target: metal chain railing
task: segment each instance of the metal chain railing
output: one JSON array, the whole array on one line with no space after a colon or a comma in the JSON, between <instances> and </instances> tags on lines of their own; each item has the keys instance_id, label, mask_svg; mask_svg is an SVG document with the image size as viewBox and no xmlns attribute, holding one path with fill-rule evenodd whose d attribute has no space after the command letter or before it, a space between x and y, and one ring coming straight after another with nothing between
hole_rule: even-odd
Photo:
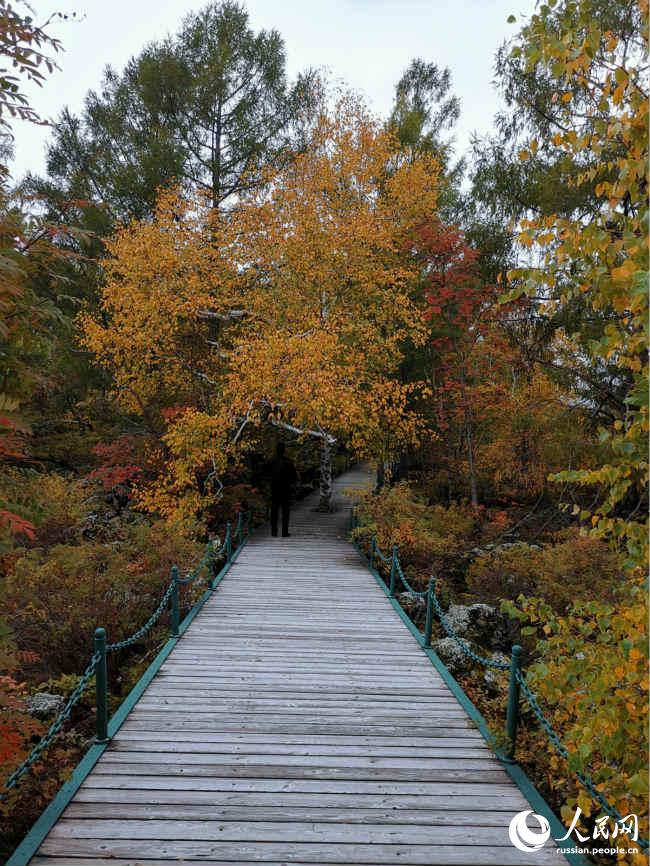
<instances>
[{"instance_id":1,"label":"metal chain railing","mask_svg":"<svg viewBox=\"0 0 650 866\"><path fill-rule=\"evenodd\" d=\"M95 650L86 669L62 709L39 742L6 780L3 786L5 792L15 787L21 779L43 755L70 716L73 708L79 701L91 680L96 679L96 742L102 743L108 740L107 726L108 718L107 708L108 702L106 667L106 654L132 646L141 640L158 621L166 608L170 606L170 626L172 639L179 636L179 588L196 580L207 565L215 577L216 561L223 557L229 563L250 533L252 525L252 512L249 513L245 524L243 511L239 513L234 534L230 523L227 524L223 543L216 548L214 541L208 541L204 555L192 571L183 578L179 578L177 566L171 568L171 579L156 608L145 624L125 639L112 643L106 643L104 628L96 629L94 638ZM210 590L214 589L214 582L209 580ZM0 800L5 799L7 794L1 793ZM237 543L233 549L233 536Z\"/></svg>"},{"instance_id":2,"label":"metal chain railing","mask_svg":"<svg viewBox=\"0 0 650 866\"><path fill-rule=\"evenodd\" d=\"M4 789L9 790L15 787L19 781L43 755L59 732L65 722L70 717L72 709L80 700L86 688L95 675L95 671L100 659L99 653L94 653L87 667L76 686L67 700L63 708L52 723L43 737L24 760L11 774L4 783ZM4 799L6 795L1 795L0 799Z\"/></svg>"},{"instance_id":3,"label":"metal chain railing","mask_svg":"<svg viewBox=\"0 0 650 866\"><path fill-rule=\"evenodd\" d=\"M106 652L109 653L123 649L138 643L156 623L168 605L169 600L174 590L174 581L172 579L161 599L158 606L145 624L125 639L112 643L106 644Z\"/></svg>"},{"instance_id":4,"label":"metal chain railing","mask_svg":"<svg viewBox=\"0 0 650 866\"><path fill-rule=\"evenodd\" d=\"M541 727L545 732L550 742L561 757L567 760L571 756L539 705L537 697L528 685L523 674L520 670L517 675L519 685ZM576 771L576 776L592 797L614 818L617 823L623 824L625 820L624 816L611 804L597 788L590 775ZM650 840L643 838L638 838L638 843L644 850L650 846Z\"/></svg>"},{"instance_id":5,"label":"metal chain railing","mask_svg":"<svg viewBox=\"0 0 650 866\"><path fill-rule=\"evenodd\" d=\"M514 756L519 719L520 692L524 695L542 729L559 755L567 761L571 755L543 712L521 669L521 646L514 644L510 662L502 662L479 655L460 637L448 620L435 593L437 578L431 577L427 592L415 592L404 576L399 559L397 544L393 546L391 556L383 554L374 535L370 543L370 554L367 558L368 563L374 571L376 560L384 564L390 563L390 576L389 595L394 598L397 576L411 594L418 598L427 597L427 612L422 645L426 648L431 647L432 625L432 615L434 610L443 628L467 657L482 666L510 672L506 718L506 733L508 745L506 754L500 756L506 763L516 763ZM576 777L589 793L617 823L624 824L625 818L599 791L590 775L576 770ZM350 527L353 531L358 525L356 510L352 509ZM646 851L650 847L650 840L638 837L637 843Z\"/></svg>"},{"instance_id":6,"label":"metal chain railing","mask_svg":"<svg viewBox=\"0 0 650 866\"><path fill-rule=\"evenodd\" d=\"M437 597L435 594L436 578L432 578L433 586L432 601L434 609L442 626L446 632L455 642L459 646L463 653L475 662L483 666L501 670L509 670L511 666L509 662L500 662L496 660L486 658L475 653L467 643L462 639L451 625L444 613Z\"/></svg>"}]
</instances>

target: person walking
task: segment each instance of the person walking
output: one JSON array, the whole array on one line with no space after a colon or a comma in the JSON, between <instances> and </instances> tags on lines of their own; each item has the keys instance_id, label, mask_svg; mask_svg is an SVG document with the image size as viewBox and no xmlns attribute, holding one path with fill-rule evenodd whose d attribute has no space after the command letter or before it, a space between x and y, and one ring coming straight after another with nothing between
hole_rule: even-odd
<instances>
[{"instance_id":1,"label":"person walking","mask_svg":"<svg viewBox=\"0 0 650 866\"><path fill-rule=\"evenodd\" d=\"M282 524L282 537L289 537L289 527L290 505L293 486L297 478L297 474L294 464L285 454L285 446L283 442L277 442L275 458L269 463L271 486L271 531L274 538L278 533L278 517L281 510Z\"/></svg>"}]
</instances>

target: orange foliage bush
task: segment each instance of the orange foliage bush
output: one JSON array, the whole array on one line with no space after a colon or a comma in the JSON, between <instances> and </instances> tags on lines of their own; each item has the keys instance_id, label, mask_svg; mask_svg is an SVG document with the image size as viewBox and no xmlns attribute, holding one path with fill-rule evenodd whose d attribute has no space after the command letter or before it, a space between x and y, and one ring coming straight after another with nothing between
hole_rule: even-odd
<instances>
[{"instance_id":1,"label":"orange foliage bush","mask_svg":"<svg viewBox=\"0 0 650 866\"><path fill-rule=\"evenodd\" d=\"M199 556L199 545L170 533L163 523L123 526L117 537L108 543L88 540L82 545L67 544L55 545L46 552L42 549L27 550L14 563L4 581L4 598L7 624L13 629L21 648L35 651L40 657L44 672L53 675L63 672L77 673L82 659L87 658L91 651L94 629L99 626L106 628L110 642L121 639L144 623L155 608L168 581L171 566L190 567Z\"/></svg>"},{"instance_id":2,"label":"orange foliage bush","mask_svg":"<svg viewBox=\"0 0 650 866\"><path fill-rule=\"evenodd\" d=\"M451 504L448 508L441 505L429 505L423 495L409 486L405 481L363 498L358 510L362 525L356 531L356 537L363 542L375 535L382 550L388 554L393 544L398 545L401 561L423 579L434 573L442 575L456 568L460 554L473 544L472 540L476 527L475 519L470 507L466 505Z\"/></svg>"},{"instance_id":3,"label":"orange foliage bush","mask_svg":"<svg viewBox=\"0 0 650 866\"><path fill-rule=\"evenodd\" d=\"M623 578L619 555L597 538L580 535L578 529L570 529L559 534L560 543L538 547L520 543L483 553L472 562L467 572L467 586L472 599L494 603L498 599L516 600L520 594L541 596L558 612L567 611L575 601L611 598Z\"/></svg>"}]
</instances>

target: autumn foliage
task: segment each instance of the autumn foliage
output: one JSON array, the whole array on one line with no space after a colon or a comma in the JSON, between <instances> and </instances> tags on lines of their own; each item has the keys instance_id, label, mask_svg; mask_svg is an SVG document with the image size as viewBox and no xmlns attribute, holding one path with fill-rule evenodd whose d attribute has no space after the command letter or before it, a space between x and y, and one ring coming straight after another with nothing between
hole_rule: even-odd
<instances>
[{"instance_id":1,"label":"autumn foliage","mask_svg":"<svg viewBox=\"0 0 650 866\"><path fill-rule=\"evenodd\" d=\"M30 178L16 187L0 164L0 592L0 772L6 777L25 757L47 725L30 715L28 698L40 689L66 696L75 688L97 624L118 641L143 623L157 603L173 564L188 569L205 542L249 507L263 520L267 497L261 468L280 439L298 463L301 493L320 489L320 508L331 508L332 471L360 459L377 469L376 490L362 497L355 539L364 546L374 535L385 552L397 544L407 578L421 591L435 575L442 605L482 603L503 619L503 634L523 645L527 678L570 755L560 759L524 702L518 753L521 764L565 820L579 804L586 832L594 828L601 806L575 778L589 771L602 794L624 814L635 812L647 837L648 317L648 2L547 0L526 20L496 58L505 104L488 147L477 144L465 187L446 133L459 113L448 70L415 59L400 81L390 118L375 117L358 95L331 90L310 72L291 93L284 87L281 57L266 54L269 103L247 104L251 81L210 52L200 88L217 87L271 138L260 140L219 102L228 129L219 143L188 120L182 148L169 127L161 67L137 61L90 100L82 126L68 113L57 124L47 179ZM0 808L0 834L14 844L62 783L92 732L92 706L85 698L52 748ZM0 1L0 52L14 59L14 72L39 81L60 44ZM507 676L464 669L458 677L496 733L502 731ZM116 657L109 671L111 703L116 705L162 638L162 629ZM39 122L21 90L0 77L0 129L10 135L6 111ZM252 64L265 40L248 31L246 11L229 7ZM405 594L400 601L420 626L424 607ZM208 166L190 152L194 142L214 157ZM176 92L200 101L198 91L170 80ZM150 94L128 92L146 73ZM203 102L192 104L188 118L205 118ZM628 854L621 861L640 866L640 854ZM220 3L205 20L222 21Z\"/></svg>"}]
</instances>

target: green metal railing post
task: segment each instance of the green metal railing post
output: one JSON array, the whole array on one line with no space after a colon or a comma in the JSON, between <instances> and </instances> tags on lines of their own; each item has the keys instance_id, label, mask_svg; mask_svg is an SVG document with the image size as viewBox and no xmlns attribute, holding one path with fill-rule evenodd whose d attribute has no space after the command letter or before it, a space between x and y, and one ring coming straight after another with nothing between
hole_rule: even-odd
<instances>
[{"instance_id":1,"label":"green metal railing post","mask_svg":"<svg viewBox=\"0 0 650 866\"><path fill-rule=\"evenodd\" d=\"M398 545L393 545L392 552L390 574L389 594L391 598L395 597L397 573L398 551Z\"/></svg>"},{"instance_id":2,"label":"green metal railing post","mask_svg":"<svg viewBox=\"0 0 650 866\"><path fill-rule=\"evenodd\" d=\"M171 637L179 637L180 608L179 603L178 567L174 565L171 569L172 592L170 601L171 603L170 623Z\"/></svg>"},{"instance_id":3,"label":"green metal railing post","mask_svg":"<svg viewBox=\"0 0 650 866\"><path fill-rule=\"evenodd\" d=\"M514 645L512 649L508 698L506 725L506 733L508 741L507 752L503 760L509 763L516 763L515 754L517 732L519 717L519 702L520 692L519 677L521 665L521 655L522 649L520 645Z\"/></svg>"},{"instance_id":4,"label":"green metal railing post","mask_svg":"<svg viewBox=\"0 0 650 866\"><path fill-rule=\"evenodd\" d=\"M94 648L99 657L95 671L96 705L96 733L95 742L104 743L108 741L107 725L108 721L107 694L107 674L106 651L106 633L104 628L97 628L94 637Z\"/></svg>"},{"instance_id":5,"label":"green metal railing post","mask_svg":"<svg viewBox=\"0 0 650 866\"><path fill-rule=\"evenodd\" d=\"M217 560L218 562L216 542L213 539L210 543L210 579L209 584L211 589L215 589L215 584L214 582L218 573Z\"/></svg>"},{"instance_id":6,"label":"green metal railing post","mask_svg":"<svg viewBox=\"0 0 650 866\"><path fill-rule=\"evenodd\" d=\"M376 541L373 536L371 543L369 562L370 568L374 570L375 557Z\"/></svg>"},{"instance_id":7,"label":"green metal railing post","mask_svg":"<svg viewBox=\"0 0 650 866\"><path fill-rule=\"evenodd\" d=\"M227 562L231 559L232 553L232 529L231 524L229 521L226 526L226 540L225 538L226 545L225 549Z\"/></svg>"},{"instance_id":8,"label":"green metal railing post","mask_svg":"<svg viewBox=\"0 0 650 866\"><path fill-rule=\"evenodd\" d=\"M426 614L424 636L423 645L426 647L430 647L431 643L433 620L433 601L435 589L435 579L431 578L428 585L426 600Z\"/></svg>"},{"instance_id":9,"label":"green metal railing post","mask_svg":"<svg viewBox=\"0 0 650 866\"><path fill-rule=\"evenodd\" d=\"M241 542L242 538L243 514L240 510L238 517L235 533L235 538L238 546Z\"/></svg>"}]
</instances>

